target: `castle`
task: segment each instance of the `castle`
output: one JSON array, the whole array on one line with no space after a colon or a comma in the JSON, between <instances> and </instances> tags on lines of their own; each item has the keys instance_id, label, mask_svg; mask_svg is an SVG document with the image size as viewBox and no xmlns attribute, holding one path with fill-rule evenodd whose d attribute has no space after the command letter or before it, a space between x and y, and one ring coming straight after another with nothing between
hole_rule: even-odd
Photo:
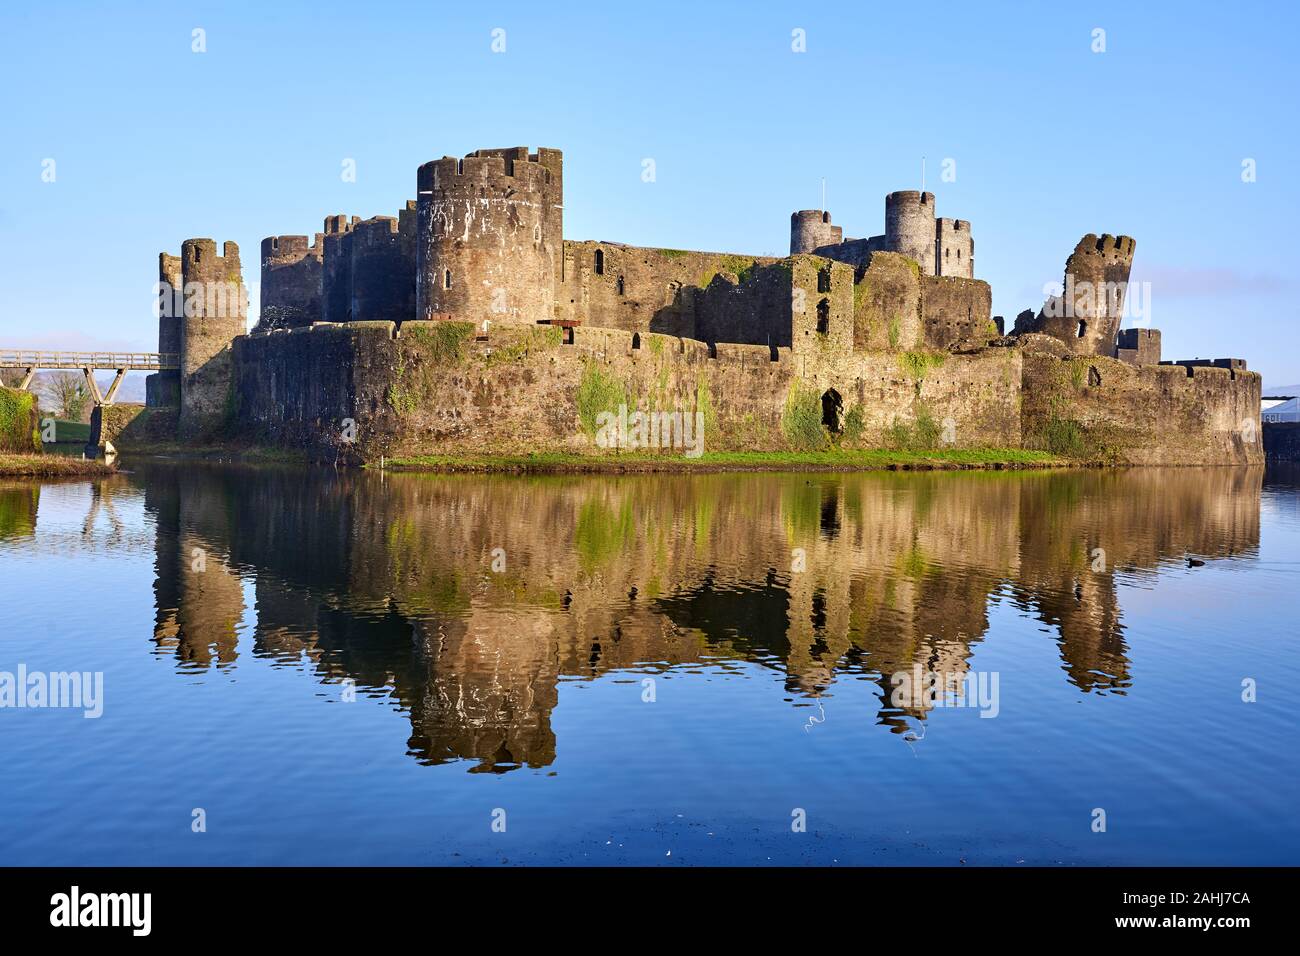
<instances>
[{"instance_id":1,"label":"castle","mask_svg":"<svg viewBox=\"0 0 1300 956\"><path fill-rule=\"evenodd\" d=\"M261 244L261 305L259 325L246 335L242 310L198 308L159 322L160 351L181 353L181 369L150 377L149 405L176 409L179 434L195 437L223 424L270 442L361 460L381 454L555 449L592 452L592 397L633 407L681 407L709 413L712 448L774 449L825 444L1044 448L1060 453L1150 464L1259 461L1259 436L1242 423L1258 418L1259 378L1238 359L1162 364L1158 330L1119 329L1135 242L1126 236L1085 235L1066 261L1062 294L1017 317L1011 332L991 310L991 287L975 277L971 222L937 216L934 193L902 190L886 196L884 234L849 240L825 210L799 210L790 217L790 255L783 258L645 247L563 238L563 157L559 150L516 147L438 159L417 168L416 195L393 216L328 216L321 233L267 237ZM239 283L239 249L227 242L220 257L212 240L186 240L180 257L160 256L162 287ZM336 437L343 420L354 424L345 448Z\"/></svg>"}]
</instances>

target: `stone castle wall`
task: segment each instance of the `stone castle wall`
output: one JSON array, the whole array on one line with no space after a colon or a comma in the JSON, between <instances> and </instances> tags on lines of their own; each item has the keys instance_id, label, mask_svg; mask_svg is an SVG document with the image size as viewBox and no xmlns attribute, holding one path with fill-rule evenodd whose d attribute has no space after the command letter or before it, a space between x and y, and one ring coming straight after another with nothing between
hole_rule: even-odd
<instances>
[{"instance_id":1,"label":"stone castle wall","mask_svg":"<svg viewBox=\"0 0 1300 956\"><path fill-rule=\"evenodd\" d=\"M1170 365L1136 365L1106 356L1073 357L1056 342L1044 343L1041 336L1033 336L1019 351L1023 352L1023 445L1074 456L1103 458L1141 465L1258 464L1265 460L1259 422L1261 379L1258 373L1232 369Z\"/></svg>"},{"instance_id":2,"label":"stone castle wall","mask_svg":"<svg viewBox=\"0 0 1300 956\"><path fill-rule=\"evenodd\" d=\"M844 441L850 446L881 447L928 421L936 433L951 421L951 443L959 447L1009 447L1019 443L1020 353L1010 348L944 358L941 369L907 362L896 355L780 348L775 362L767 345L708 344L689 339L611 329L574 329L574 344L565 344L560 329L501 327L488 343L476 342L469 323L408 322L399 329L391 323L357 323L244 336L235 343L238 421L247 433L277 443L306 448L316 458L377 458L379 454L518 453L551 450L595 453L594 416L619 409L700 412L706 417L705 450L779 450L793 447L791 409L812 407L819 416L821 395L833 389L841 397L846 422L856 422ZM356 444L342 440L345 419L356 422Z\"/></svg>"},{"instance_id":3,"label":"stone castle wall","mask_svg":"<svg viewBox=\"0 0 1300 956\"><path fill-rule=\"evenodd\" d=\"M1257 373L1209 367L1135 366L1107 357L1078 358L1053 349L994 347L961 354L848 352L829 349L777 349L777 361L767 345L706 344L697 340L612 329L575 328L571 346L557 328L501 327L487 343L475 341L469 323L413 322L330 325L240 338L235 348L238 421L247 432L276 443L304 447L316 458L371 459L383 454L523 453L545 451L615 454L595 447L592 424L597 412L619 410L702 411L706 416L705 450L780 450L798 447L791 433L791 409L834 390L857 429L843 440L847 447L888 447L929 427L929 447L1026 447L1132 464L1254 464L1264 460L1260 434L1250 423L1261 390ZM355 442L342 440L347 419L355 422Z\"/></svg>"}]
</instances>

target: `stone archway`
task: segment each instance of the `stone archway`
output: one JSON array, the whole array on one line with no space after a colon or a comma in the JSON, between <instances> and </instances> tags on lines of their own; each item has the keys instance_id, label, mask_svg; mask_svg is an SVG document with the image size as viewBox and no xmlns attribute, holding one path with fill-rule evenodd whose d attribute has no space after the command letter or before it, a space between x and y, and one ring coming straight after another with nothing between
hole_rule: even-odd
<instances>
[{"instance_id":1,"label":"stone archway","mask_svg":"<svg viewBox=\"0 0 1300 956\"><path fill-rule=\"evenodd\" d=\"M841 433L843 426L843 399L835 389L830 388L821 396L822 418L822 425L833 434Z\"/></svg>"}]
</instances>

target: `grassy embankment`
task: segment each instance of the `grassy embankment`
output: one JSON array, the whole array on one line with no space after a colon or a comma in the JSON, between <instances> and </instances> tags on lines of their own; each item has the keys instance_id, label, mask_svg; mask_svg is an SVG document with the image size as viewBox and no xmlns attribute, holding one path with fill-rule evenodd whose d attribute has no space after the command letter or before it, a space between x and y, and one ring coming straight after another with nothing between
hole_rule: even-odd
<instances>
[{"instance_id":1,"label":"grassy embankment","mask_svg":"<svg viewBox=\"0 0 1300 956\"><path fill-rule=\"evenodd\" d=\"M511 455L428 455L386 459L382 466L389 471L469 472L524 472L533 473L767 471L954 470L977 469L1023 469L1065 466L1072 464L1048 453L1018 449L945 449L925 451L876 449L834 451L710 452L695 458L633 453L597 456L568 453L546 453ZM367 467L378 468L379 462L371 462Z\"/></svg>"},{"instance_id":2,"label":"grassy embankment","mask_svg":"<svg viewBox=\"0 0 1300 956\"><path fill-rule=\"evenodd\" d=\"M35 453L0 453L0 477L72 477L101 476L113 474L117 469L101 460L84 460L64 455Z\"/></svg>"}]
</instances>

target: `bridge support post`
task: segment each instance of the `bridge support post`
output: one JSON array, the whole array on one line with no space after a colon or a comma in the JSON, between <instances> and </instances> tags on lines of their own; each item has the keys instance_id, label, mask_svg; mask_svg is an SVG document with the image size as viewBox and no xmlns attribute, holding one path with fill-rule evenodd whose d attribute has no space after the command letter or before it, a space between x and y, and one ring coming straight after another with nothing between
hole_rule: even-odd
<instances>
[{"instance_id":1,"label":"bridge support post","mask_svg":"<svg viewBox=\"0 0 1300 956\"><path fill-rule=\"evenodd\" d=\"M125 368L117 368L115 377L108 390L103 397L103 405L109 405L114 404L116 394L128 370Z\"/></svg>"},{"instance_id":2,"label":"bridge support post","mask_svg":"<svg viewBox=\"0 0 1300 956\"><path fill-rule=\"evenodd\" d=\"M96 407L103 405L103 397L94 378L94 369L91 367L83 367L82 369L87 385L88 391L93 400Z\"/></svg>"},{"instance_id":3,"label":"bridge support post","mask_svg":"<svg viewBox=\"0 0 1300 956\"><path fill-rule=\"evenodd\" d=\"M22 391L27 391L29 388L37 368L33 367L27 367L23 378L18 388Z\"/></svg>"}]
</instances>

